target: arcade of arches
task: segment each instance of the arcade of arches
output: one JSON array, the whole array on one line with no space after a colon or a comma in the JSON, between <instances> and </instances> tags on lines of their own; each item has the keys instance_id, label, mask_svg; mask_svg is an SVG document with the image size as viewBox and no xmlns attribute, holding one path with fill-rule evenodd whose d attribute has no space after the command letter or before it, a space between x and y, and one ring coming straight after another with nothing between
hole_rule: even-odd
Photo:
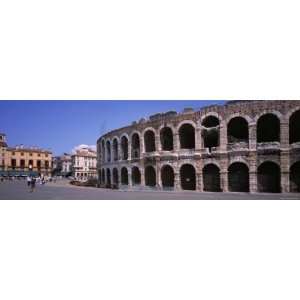
<instances>
[{"instance_id":1,"label":"arcade of arches","mask_svg":"<svg viewBox=\"0 0 300 300\"><path fill-rule=\"evenodd\" d=\"M109 188L114 186L128 188L135 186L142 186L160 189L173 190L194 190L208 192L259 192L263 193L300 192L300 109L287 113L284 119L280 113L265 112L255 119L241 114L235 114L228 119L220 118L216 115L209 114L200 121L181 121L180 125L164 123L157 129L150 126L142 131L135 127L133 132L124 132L120 135L116 134L107 139L101 138L97 148L101 155L101 164L98 172L100 184ZM242 152L237 148L231 148L231 145L243 145ZM208 148L210 151L201 151ZM166 159L158 159L160 156Z\"/></svg>"}]
</instances>

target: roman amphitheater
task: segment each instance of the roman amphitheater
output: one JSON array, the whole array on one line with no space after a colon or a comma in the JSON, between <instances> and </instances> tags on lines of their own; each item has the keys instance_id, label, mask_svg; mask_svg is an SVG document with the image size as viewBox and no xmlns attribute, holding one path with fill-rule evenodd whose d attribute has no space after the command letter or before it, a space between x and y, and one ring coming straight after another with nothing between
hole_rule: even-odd
<instances>
[{"instance_id":1,"label":"roman amphitheater","mask_svg":"<svg viewBox=\"0 0 300 300\"><path fill-rule=\"evenodd\" d=\"M300 192L300 101L256 101L230 101L223 105L215 105L202 108L196 111L188 108L181 113L172 111L153 115L147 119L142 119L126 127L111 131L99 138L97 142L97 164L100 187L123 189L151 189L183 191L181 190L195 190L201 192L248 192L252 193L261 192L265 193L274 192Z\"/></svg>"}]
</instances>

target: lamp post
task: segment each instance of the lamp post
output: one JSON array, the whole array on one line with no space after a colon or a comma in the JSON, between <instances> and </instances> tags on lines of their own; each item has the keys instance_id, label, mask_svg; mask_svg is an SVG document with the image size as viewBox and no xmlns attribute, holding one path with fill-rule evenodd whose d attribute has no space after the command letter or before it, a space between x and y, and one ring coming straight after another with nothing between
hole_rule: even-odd
<instances>
[{"instance_id":1,"label":"lamp post","mask_svg":"<svg viewBox=\"0 0 300 300\"><path fill-rule=\"evenodd\" d=\"M29 165L29 176L31 176L31 172L33 167L30 163Z\"/></svg>"}]
</instances>

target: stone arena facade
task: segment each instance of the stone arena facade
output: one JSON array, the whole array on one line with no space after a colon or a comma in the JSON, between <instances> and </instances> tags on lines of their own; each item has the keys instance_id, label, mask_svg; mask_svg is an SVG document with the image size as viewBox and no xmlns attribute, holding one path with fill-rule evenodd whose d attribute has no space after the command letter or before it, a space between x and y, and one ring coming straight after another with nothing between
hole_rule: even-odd
<instances>
[{"instance_id":1,"label":"stone arena facade","mask_svg":"<svg viewBox=\"0 0 300 300\"><path fill-rule=\"evenodd\" d=\"M124 189L134 189L195 190L201 192L248 192L252 193L261 192L300 192L300 101L272 101L254 100L252 101L230 101L223 105L215 105L204 107L197 111L186 109L181 113L174 112L160 113L133 123L129 126L108 132L97 140L97 162L98 178L100 187Z\"/></svg>"}]
</instances>

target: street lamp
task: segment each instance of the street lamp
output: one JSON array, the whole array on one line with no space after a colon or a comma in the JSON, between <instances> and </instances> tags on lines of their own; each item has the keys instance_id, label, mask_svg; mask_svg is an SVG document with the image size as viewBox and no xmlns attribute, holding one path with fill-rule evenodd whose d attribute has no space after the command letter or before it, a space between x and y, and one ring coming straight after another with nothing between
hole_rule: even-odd
<instances>
[{"instance_id":1,"label":"street lamp","mask_svg":"<svg viewBox=\"0 0 300 300\"><path fill-rule=\"evenodd\" d=\"M29 165L29 176L31 176L32 167L33 167L30 163Z\"/></svg>"}]
</instances>

